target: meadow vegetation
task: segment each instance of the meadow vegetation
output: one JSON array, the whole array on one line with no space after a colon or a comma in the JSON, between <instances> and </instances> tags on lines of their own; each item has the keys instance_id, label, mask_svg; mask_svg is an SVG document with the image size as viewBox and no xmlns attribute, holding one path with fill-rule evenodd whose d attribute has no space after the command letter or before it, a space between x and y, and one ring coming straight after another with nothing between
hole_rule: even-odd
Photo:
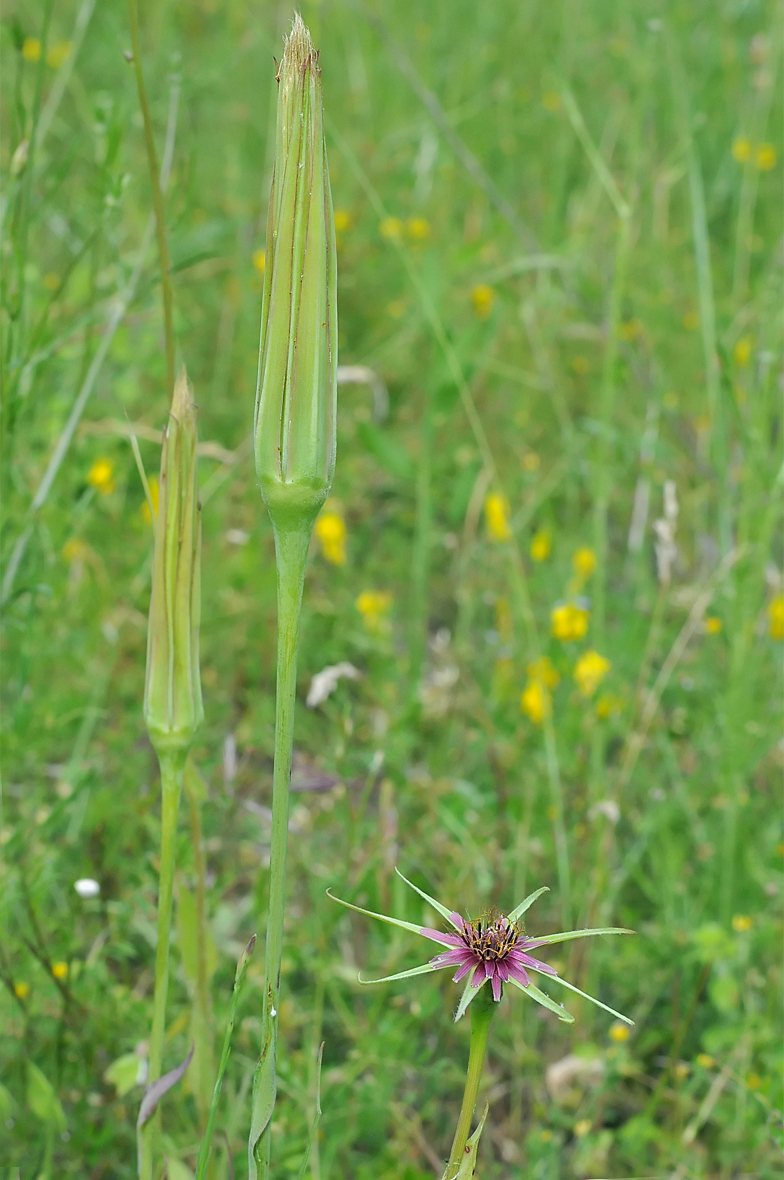
<instances>
[{"instance_id":1,"label":"meadow vegetation","mask_svg":"<svg viewBox=\"0 0 784 1180\"><path fill-rule=\"evenodd\" d=\"M556 946L547 959L577 985L633 1018L634 1029L560 991L576 1022L568 1025L514 993L494 1021L482 1093L491 1104L476 1175L490 1179L781 1176L782 642L783 638L781 13L765 0L664 0L658 4L440 0L428 5L315 0L302 6L321 58L338 256L340 386L336 477L314 533L306 574L299 661L273 1174L296 1178L311 1125L322 1041L321 1121L307 1168L312 1180L419 1180L442 1173L460 1103L469 1038L448 973L363 989L356 974L377 978L421 962L418 940L334 905L325 889L360 906L433 927L440 919L393 871L470 915L511 909L540 884L551 888L525 918L530 934L601 924L634 928L637 936ZM152 1006L161 790L142 712L157 470L169 396L151 196L125 4L37 0L7 5L2 22L2 792L0 804L0 1164L28 1177L132 1178ZM293 12L287 5L201 1L140 6L142 52L167 203L177 363L186 362L198 408L203 541L201 659L204 711L180 818L164 1068L184 1060L196 1030L211 1029L210 1047L161 1103L168 1180L192 1178L240 951L266 927L275 700L275 569L272 531L258 492L251 450L267 202L274 145L275 63ZM243 1177L262 1009L263 954L249 963L216 1125L213 1180ZM196 951L201 900L209 918L207 945Z\"/></svg>"}]
</instances>

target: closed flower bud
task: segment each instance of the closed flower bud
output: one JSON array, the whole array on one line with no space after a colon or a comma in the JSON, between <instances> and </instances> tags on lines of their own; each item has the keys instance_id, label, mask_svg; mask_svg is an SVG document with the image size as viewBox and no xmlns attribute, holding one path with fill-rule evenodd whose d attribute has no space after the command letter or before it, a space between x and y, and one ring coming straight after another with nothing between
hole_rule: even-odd
<instances>
[{"instance_id":1,"label":"closed flower bud","mask_svg":"<svg viewBox=\"0 0 784 1180\"><path fill-rule=\"evenodd\" d=\"M176 380L169 421L165 429L162 450L152 578L144 711L150 738L158 754L169 751L187 752L203 717L199 662L201 528L196 469L197 411L184 367Z\"/></svg>"},{"instance_id":2,"label":"closed flower bud","mask_svg":"<svg viewBox=\"0 0 784 1180\"><path fill-rule=\"evenodd\" d=\"M318 57L302 19L296 15L279 70L275 160L269 206L262 308L260 355L254 431L256 467L263 497L275 526L311 524L329 492L335 465L337 333L337 293L334 221L323 127L321 80Z\"/></svg>"}]
</instances>

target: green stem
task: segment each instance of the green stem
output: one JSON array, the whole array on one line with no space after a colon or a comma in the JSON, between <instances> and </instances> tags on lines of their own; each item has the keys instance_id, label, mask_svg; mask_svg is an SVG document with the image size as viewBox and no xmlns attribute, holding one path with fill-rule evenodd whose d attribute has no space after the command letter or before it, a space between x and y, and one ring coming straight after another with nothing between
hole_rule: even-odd
<instances>
[{"instance_id":1,"label":"green stem","mask_svg":"<svg viewBox=\"0 0 784 1180\"><path fill-rule=\"evenodd\" d=\"M203 843L198 773L190 761L185 768L184 785L188 805L196 884L195 896L196 910L196 977L194 997L193 1032L195 1046L194 1063L194 1085L200 1128L204 1134L211 1099L212 1079L214 1073L212 1024L207 957L206 874Z\"/></svg>"},{"instance_id":2,"label":"green stem","mask_svg":"<svg viewBox=\"0 0 784 1180\"><path fill-rule=\"evenodd\" d=\"M496 1007L489 985L485 984L470 1006L471 1022L471 1036L467 1076L460 1114L447 1167L444 1176L444 1180L454 1180L460 1167L470 1132L482 1074L490 1025Z\"/></svg>"},{"instance_id":3,"label":"green stem","mask_svg":"<svg viewBox=\"0 0 784 1180\"><path fill-rule=\"evenodd\" d=\"M142 113L155 219L158 248L160 260L166 360L167 366L167 392L170 400L173 391L175 378L175 352L172 307L171 266L166 227L163 192L161 187L160 174L142 66L140 49L137 0L128 0L133 59L140 106Z\"/></svg>"},{"instance_id":4,"label":"green stem","mask_svg":"<svg viewBox=\"0 0 784 1180\"><path fill-rule=\"evenodd\" d=\"M152 1028L150 1046L148 1085L161 1077L169 970L169 950L176 848L177 818L187 750L163 750L158 753L161 772L162 794L160 870L159 877L157 938ZM160 1106L155 1114L146 1122L140 1132L139 1153L139 1180L154 1180L155 1144L159 1135Z\"/></svg>"},{"instance_id":5,"label":"green stem","mask_svg":"<svg viewBox=\"0 0 784 1180\"><path fill-rule=\"evenodd\" d=\"M290 783L293 744L298 634L305 568L313 521L298 517L274 526L277 570L278 620L276 715L271 836L269 902L265 951L264 1007L262 1031L262 1053L254 1081L254 1124L251 1129L251 1152L260 1180L268 1180L270 1173L271 1119L276 1093L275 1062L284 922Z\"/></svg>"},{"instance_id":6,"label":"green stem","mask_svg":"<svg viewBox=\"0 0 784 1180\"><path fill-rule=\"evenodd\" d=\"M412 604L410 629L410 681L412 694L416 694L426 654L428 610L428 587L432 523L431 479L432 423L431 393L425 391L421 428L421 442L417 475L415 536L412 557Z\"/></svg>"}]
</instances>

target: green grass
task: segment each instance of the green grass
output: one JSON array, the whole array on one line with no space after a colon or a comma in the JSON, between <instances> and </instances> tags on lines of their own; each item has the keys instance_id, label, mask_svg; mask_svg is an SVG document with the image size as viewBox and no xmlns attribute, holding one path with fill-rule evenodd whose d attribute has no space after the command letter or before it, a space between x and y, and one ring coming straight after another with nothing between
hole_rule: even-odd
<instances>
[{"instance_id":1,"label":"green grass","mask_svg":"<svg viewBox=\"0 0 784 1180\"><path fill-rule=\"evenodd\" d=\"M277 1176L296 1176L313 1114L318 1046L324 1040L321 1129L308 1169L314 1180L420 1180L446 1158L461 1096L469 1029L451 1022L458 989L440 976L360 990L356 970L381 975L416 963L417 940L341 911L324 890L420 922L423 912L392 867L465 912L511 907L540 883L552 888L528 915L532 932L606 920L639 933L552 954L569 978L637 1021L629 1040L613 1041L610 1017L576 1000L571 1029L512 994L492 1028L485 1088L491 1105L477 1175L545 1180L598 1177L773 1177L781 1174L781 644L770 635L768 606L781 592L781 64L774 4L665 3L646 11L624 4L394 3L383 31L345 2L303 6L321 54L335 207L350 216L339 237L341 363L370 365L389 387L389 416L376 422L368 387L342 385L334 501L347 521L347 564L329 565L315 541L305 586L281 1030L280 1091L273 1145ZM10 161L60 74L21 55L25 37L41 37L48 4L9 6L1 26L4 78L2 553L9 591L3 610L3 779L0 860L0 1161L27 1177L135 1177L135 1121L142 1087L119 1094L104 1072L149 1036L161 789L141 714L152 536L125 423L136 423L147 473L156 472L167 402L160 291L153 245L48 495L30 508L140 247L152 208L124 4L97 4L59 106L30 166L10 177ZM240 949L265 927L273 717L275 619L273 541L249 459L261 281L252 259L264 240L275 67L290 10L206 3L141 8L142 46L160 155L175 76L180 93L168 204L177 342L200 403L200 436L233 453L231 465L205 453L202 659L206 720L194 753L210 790L203 811L216 968L211 983L219 1048ZM261 1006L262 957L257 950L245 984L218 1120L216 1177L243 1176ZM593 607L587 639L566 645L550 636L550 609L568 596L576 548L607 551L584 590ZM170 1180L196 1167L198 1110L185 1081L162 1104ZM559 673L549 742L518 708L534 651L548 654ZM676 481L680 510L672 585L659 591L651 534L666 479ZM190 982L175 944L164 1067L180 1062L189 1048ZM626 271L620 218L561 98L566 89L630 213ZM304 704L312 674L345 659L363 671L315 711ZM471 173L400 68L400 49L482 171ZM596 647L613 667L592 702L577 693L572 670L581 651ZM485 489L508 496L515 542L493 542L480 511ZM546 1067L572 1053L598 1061L557 1096L546 1086ZM392 594L388 629L369 631L354 603L364 589ZM71 39L77 4L51 4L48 45ZM627 546L634 502L648 485L651 497L639 551ZM193 852L182 814L179 889L193 887ZM113 464L113 489L104 495L87 481L97 458ZM488 319L477 318L472 291L487 283L496 296ZM100 880L101 898L82 902L72 887L81 875ZM536 531L552 533L548 560L527 556ZM779 158L769 171L755 165L757 144L773 143ZM385 215L404 223L397 241L378 230ZM688 642L666 663L697 602ZM603 693L617 703L605 720L594 709ZM737 162L732 143L746 138L752 158ZM429 223L422 241L406 228L413 217ZM706 633L698 609L723 625ZM70 965L58 986L49 968Z\"/></svg>"}]
</instances>

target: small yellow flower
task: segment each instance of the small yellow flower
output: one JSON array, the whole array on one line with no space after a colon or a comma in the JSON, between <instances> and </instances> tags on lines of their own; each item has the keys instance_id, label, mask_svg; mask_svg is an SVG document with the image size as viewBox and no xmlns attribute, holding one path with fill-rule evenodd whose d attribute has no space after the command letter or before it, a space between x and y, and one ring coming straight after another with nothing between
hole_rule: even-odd
<instances>
[{"instance_id":1,"label":"small yellow flower","mask_svg":"<svg viewBox=\"0 0 784 1180\"><path fill-rule=\"evenodd\" d=\"M382 236L388 239L396 239L401 237L403 230L403 223L398 217L387 217L382 220L379 225L379 230Z\"/></svg>"},{"instance_id":2,"label":"small yellow flower","mask_svg":"<svg viewBox=\"0 0 784 1180\"><path fill-rule=\"evenodd\" d=\"M529 551L531 557L534 561L543 562L550 556L552 543L550 534L545 531L540 531L535 534L532 540Z\"/></svg>"},{"instance_id":3,"label":"small yellow flower","mask_svg":"<svg viewBox=\"0 0 784 1180\"><path fill-rule=\"evenodd\" d=\"M739 366L743 366L747 365L751 357L752 345L751 340L747 337L742 337L736 342L733 353L734 359Z\"/></svg>"},{"instance_id":4,"label":"small yellow flower","mask_svg":"<svg viewBox=\"0 0 784 1180\"><path fill-rule=\"evenodd\" d=\"M356 598L355 605L361 615L369 631L379 631L393 602L393 596L387 592L371 591L364 591Z\"/></svg>"},{"instance_id":5,"label":"small yellow flower","mask_svg":"<svg viewBox=\"0 0 784 1180\"><path fill-rule=\"evenodd\" d=\"M154 513L157 520L160 490L159 479L155 476L151 476L148 481L148 485ZM147 523L151 523L150 506L145 498L140 510L143 517Z\"/></svg>"},{"instance_id":6,"label":"small yellow flower","mask_svg":"<svg viewBox=\"0 0 784 1180\"><path fill-rule=\"evenodd\" d=\"M746 1078L746 1085L751 1090L758 1090L762 1084L762 1080L758 1074L754 1073L749 1073Z\"/></svg>"},{"instance_id":7,"label":"small yellow flower","mask_svg":"<svg viewBox=\"0 0 784 1180\"><path fill-rule=\"evenodd\" d=\"M705 1053L701 1053L696 1056L696 1061L703 1069L710 1069L716 1066L715 1059L710 1055Z\"/></svg>"},{"instance_id":8,"label":"small yellow flower","mask_svg":"<svg viewBox=\"0 0 784 1180\"><path fill-rule=\"evenodd\" d=\"M753 924L753 920L750 916L742 914L735 914L732 919L732 927L735 932L739 933L746 932L752 928Z\"/></svg>"},{"instance_id":9,"label":"small yellow flower","mask_svg":"<svg viewBox=\"0 0 784 1180\"><path fill-rule=\"evenodd\" d=\"M687 1062L680 1061L675 1064L673 1071L673 1075L677 1081L684 1081L689 1075L691 1071Z\"/></svg>"},{"instance_id":10,"label":"small yellow flower","mask_svg":"<svg viewBox=\"0 0 784 1180\"><path fill-rule=\"evenodd\" d=\"M28 998L32 992L29 984L25 982L20 982L15 985L14 990L15 994L19 999L24 1000Z\"/></svg>"},{"instance_id":11,"label":"small yellow flower","mask_svg":"<svg viewBox=\"0 0 784 1180\"><path fill-rule=\"evenodd\" d=\"M52 964L52 974L56 980L64 981L68 976L69 972L69 968L67 963L63 961L59 961Z\"/></svg>"},{"instance_id":12,"label":"small yellow flower","mask_svg":"<svg viewBox=\"0 0 784 1180\"><path fill-rule=\"evenodd\" d=\"M732 143L732 155L736 161L742 163L748 161L751 155L752 148L749 140L744 137L739 137Z\"/></svg>"},{"instance_id":13,"label":"small yellow flower","mask_svg":"<svg viewBox=\"0 0 784 1180\"><path fill-rule=\"evenodd\" d=\"M496 293L494 289L487 284L479 284L471 290L471 298L474 308L474 312L477 318L481 320L487 320L491 315L496 299Z\"/></svg>"},{"instance_id":14,"label":"small yellow flower","mask_svg":"<svg viewBox=\"0 0 784 1180\"><path fill-rule=\"evenodd\" d=\"M21 53L24 60L31 63L35 63L39 61L41 56L41 43L38 38L30 37L26 37L22 46Z\"/></svg>"},{"instance_id":15,"label":"small yellow flower","mask_svg":"<svg viewBox=\"0 0 784 1180\"><path fill-rule=\"evenodd\" d=\"M550 660L547 656L541 656L535 661L529 664L527 668L528 675L532 681L536 681L542 684L548 689L552 689L556 687L560 681L560 676Z\"/></svg>"},{"instance_id":16,"label":"small yellow flower","mask_svg":"<svg viewBox=\"0 0 784 1180\"><path fill-rule=\"evenodd\" d=\"M545 716L549 714L550 704L550 695L546 687L537 679L532 679L527 684L521 695L520 702L521 711L526 714L533 723L537 725L541 724Z\"/></svg>"},{"instance_id":17,"label":"small yellow flower","mask_svg":"<svg viewBox=\"0 0 784 1180\"><path fill-rule=\"evenodd\" d=\"M85 560L89 552L89 548L85 541L77 537L73 537L66 542L62 550L62 556L67 562L72 563Z\"/></svg>"},{"instance_id":18,"label":"small yellow flower","mask_svg":"<svg viewBox=\"0 0 784 1180\"><path fill-rule=\"evenodd\" d=\"M48 50L46 56L47 64L54 69L58 69L64 64L71 52L71 43L68 41L61 41L53 44Z\"/></svg>"},{"instance_id":19,"label":"small yellow flower","mask_svg":"<svg viewBox=\"0 0 784 1180\"><path fill-rule=\"evenodd\" d=\"M107 459L103 458L99 458L93 464L88 473L87 478L88 483L98 491L101 495L109 495L114 491L115 485L113 478L114 468L113 464Z\"/></svg>"},{"instance_id":20,"label":"small yellow flower","mask_svg":"<svg viewBox=\"0 0 784 1180\"><path fill-rule=\"evenodd\" d=\"M705 632L710 635L715 635L720 633L723 627L722 620L716 616L707 616L704 623Z\"/></svg>"},{"instance_id":21,"label":"small yellow flower","mask_svg":"<svg viewBox=\"0 0 784 1180\"><path fill-rule=\"evenodd\" d=\"M266 249L258 249L253 253L252 258L253 265L260 274L264 274L266 266Z\"/></svg>"},{"instance_id":22,"label":"small yellow flower","mask_svg":"<svg viewBox=\"0 0 784 1180\"><path fill-rule=\"evenodd\" d=\"M589 621L589 613L585 608L573 603L567 603L555 607L551 612L551 634L559 640L566 641L581 639L586 635Z\"/></svg>"},{"instance_id":23,"label":"small yellow flower","mask_svg":"<svg viewBox=\"0 0 784 1180\"><path fill-rule=\"evenodd\" d=\"M597 562L595 553L590 547L582 547L575 552L572 559L572 566L578 576L584 580L589 579L595 571Z\"/></svg>"},{"instance_id":24,"label":"small yellow flower","mask_svg":"<svg viewBox=\"0 0 784 1180\"><path fill-rule=\"evenodd\" d=\"M340 233L346 231L351 227L353 219L351 214L348 210L342 209L334 209L334 223L336 232Z\"/></svg>"},{"instance_id":25,"label":"small yellow flower","mask_svg":"<svg viewBox=\"0 0 784 1180\"><path fill-rule=\"evenodd\" d=\"M552 1141L553 1137L553 1132L548 1128L543 1129L540 1138L543 1143L548 1143Z\"/></svg>"},{"instance_id":26,"label":"small yellow flower","mask_svg":"<svg viewBox=\"0 0 784 1180\"><path fill-rule=\"evenodd\" d=\"M780 595L772 600L767 609L769 634L771 638L778 640L784 639L784 596Z\"/></svg>"},{"instance_id":27,"label":"small yellow flower","mask_svg":"<svg viewBox=\"0 0 784 1180\"><path fill-rule=\"evenodd\" d=\"M536 452L530 451L523 456L522 463L524 470L531 472L538 470L541 464L541 458Z\"/></svg>"},{"instance_id":28,"label":"small yellow flower","mask_svg":"<svg viewBox=\"0 0 784 1180\"><path fill-rule=\"evenodd\" d=\"M588 698L592 696L611 668L611 663L604 657L594 650L588 650L581 655L575 667L574 678L583 696Z\"/></svg>"},{"instance_id":29,"label":"small yellow flower","mask_svg":"<svg viewBox=\"0 0 784 1180\"><path fill-rule=\"evenodd\" d=\"M512 535L508 517L509 509L508 501L503 495L496 493L491 493L486 496L484 507L488 530L493 539L499 541L507 541L511 539Z\"/></svg>"},{"instance_id":30,"label":"small yellow flower","mask_svg":"<svg viewBox=\"0 0 784 1180\"><path fill-rule=\"evenodd\" d=\"M561 108L562 102L560 94L555 91L548 91L542 97L542 104L546 110L553 112L557 111Z\"/></svg>"},{"instance_id":31,"label":"small yellow flower","mask_svg":"<svg viewBox=\"0 0 784 1180\"><path fill-rule=\"evenodd\" d=\"M629 1040L630 1036L630 1031L627 1025L620 1021L616 1021L610 1026L609 1033L610 1039L617 1043L623 1043Z\"/></svg>"},{"instance_id":32,"label":"small yellow flower","mask_svg":"<svg viewBox=\"0 0 784 1180\"><path fill-rule=\"evenodd\" d=\"M431 230L430 224L425 218L419 217L408 219L407 226L407 232L409 237L415 241L424 241L430 236Z\"/></svg>"},{"instance_id":33,"label":"small yellow flower","mask_svg":"<svg viewBox=\"0 0 784 1180\"><path fill-rule=\"evenodd\" d=\"M586 1118L578 1121L574 1127L574 1132L577 1137L583 1137L589 1133L592 1127L592 1121Z\"/></svg>"},{"instance_id":34,"label":"small yellow flower","mask_svg":"<svg viewBox=\"0 0 784 1180\"><path fill-rule=\"evenodd\" d=\"M590 370L590 364L586 357L582 355L578 355L573 358L571 363L573 371L580 375L584 375Z\"/></svg>"},{"instance_id":35,"label":"small yellow flower","mask_svg":"<svg viewBox=\"0 0 784 1180\"><path fill-rule=\"evenodd\" d=\"M756 157L755 161L758 169L762 171L770 171L775 166L777 158L777 154L772 144L768 143L761 143L756 150Z\"/></svg>"},{"instance_id":36,"label":"small yellow flower","mask_svg":"<svg viewBox=\"0 0 784 1180\"><path fill-rule=\"evenodd\" d=\"M690 331L696 330L699 325L700 321L699 315L695 312L688 312L684 314L682 322L684 327L685 328Z\"/></svg>"},{"instance_id":37,"label":"small yellow flower","mask_svg":"<svg viewBox=\"0 0 784 1180\"><path fill-rule=\"evenodd\" d=\"M346 563L346 527L343 518L335 512L323 512L316 521L314 532L321 546L323 556L329 562L336 565L342 565Z\"/></svg>"}]
</instances>

